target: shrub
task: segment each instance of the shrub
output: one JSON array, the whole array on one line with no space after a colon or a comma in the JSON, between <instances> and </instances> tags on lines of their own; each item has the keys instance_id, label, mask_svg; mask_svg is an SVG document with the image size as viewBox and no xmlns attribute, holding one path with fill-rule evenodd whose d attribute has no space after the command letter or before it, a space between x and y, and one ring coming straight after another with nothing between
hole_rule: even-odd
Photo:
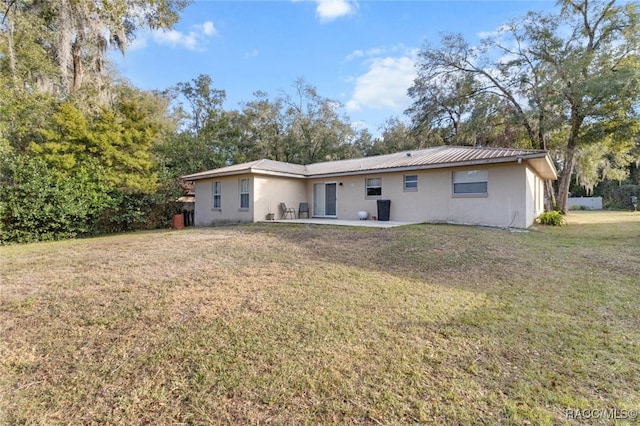
<instances>
[{"instance_id":1,"label":"shrub","mask_svg":"<svg viewBox=\"0 0 640 426\"><path fill-rule=\"evenodd\" d=\"M560 226L565 226L566 222L565 217L558 211L548 211L550 212L545 212L538 216L536 222L543 225Z\"/></svg>"},{"instance_id":2,"label":"shrub","mask_svg":"<svg viewBox=\"0 0 640 426\"><path fill-rule=\"evenodd\" d=\"M89 170L82 168L78 169L74 175L66 176L59 175L40 159L21 155L11 155L0 160L0 243L17 242L22 243L26 242L64 239L86 234L89 230L89 225L92 216L96 214L103 208L104 196L101 185L94 181Z\"/></svg>"},{"instance_id":3,"label":"shrub","mask_svg":"<svg viewBox=\"0 0 640 426\"><path fill-rule=\"evenodd\" d=\"M111 203L109 207L104 209L102 213L92 225L92 231L96 234L101 234L163 228L168 226L172 215L180 212L179 206L174 200L170 193L159 191L153 194L148 194L140 192L129 192L115 191L110 194Z\"/></svg>"}]
</instances>

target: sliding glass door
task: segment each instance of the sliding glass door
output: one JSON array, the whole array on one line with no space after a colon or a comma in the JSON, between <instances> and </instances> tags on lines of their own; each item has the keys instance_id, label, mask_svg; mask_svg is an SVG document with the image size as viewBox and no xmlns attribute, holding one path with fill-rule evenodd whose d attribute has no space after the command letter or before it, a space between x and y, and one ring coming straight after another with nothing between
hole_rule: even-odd
<instances>
[{"instance_id":1,"label":"sliding glass door","mask_svg":"<svg viewBox=\"0 0 640 426\"><path fill-rule=\"evenodd\" d=\"M336 217L337 213L337 182L326 182L324 183L315 183L313 189L314 193L313 198L313 216L322 217Z\"/></svg>"}]
</instances>

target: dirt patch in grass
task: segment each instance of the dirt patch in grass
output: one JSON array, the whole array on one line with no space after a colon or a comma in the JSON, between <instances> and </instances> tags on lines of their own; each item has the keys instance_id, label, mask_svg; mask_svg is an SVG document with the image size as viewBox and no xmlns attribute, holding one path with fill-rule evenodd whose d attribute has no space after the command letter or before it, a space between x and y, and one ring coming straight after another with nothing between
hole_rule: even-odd
<instances>
[{"instance_id":1,"label":"dirt patch in grass","mask_svg":"<svg viewBox=\"0 0 640 426\"><path fill-rule=\"evenodd\" d=\"M640 408L640 308L637 303L640 249L640 217L620 213L571 212L567 228L540 227L525 234L473 227L420 225L391 229L340 228L302 225L255 225L122 235L112 237L0 248L0 422L10 424L261 424L409 424L583 424L585 420L567 418L567 410L608 409L631 410Z\"/></svg>"}]
</instances>

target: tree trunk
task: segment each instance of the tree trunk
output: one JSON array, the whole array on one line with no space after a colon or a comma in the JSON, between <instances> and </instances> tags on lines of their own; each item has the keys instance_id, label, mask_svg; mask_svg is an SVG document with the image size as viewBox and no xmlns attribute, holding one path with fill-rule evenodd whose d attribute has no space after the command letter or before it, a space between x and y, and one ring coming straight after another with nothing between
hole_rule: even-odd
<instances>
[{"instance_id":1,"label":"tree trunk","mask_svg":"<svg viewBox=\"0 0 640 426\"><path fill-rule=\"evenodd\" d=\"M565 215L568 211L568 205L569 189L574 165L575 153L575 149L568 147L566 151L564 165L561 175L558 191L558 197L557 201L558 209Z\"/></svg>"},{"instance_id":2,"label":"tree trunk","mask_svg":"<svg viewBox=\"0 0 640 426\"><path fill-rule=\"evenodd\" d=\"M81 59L81 49L83 40L82 35L78 34L75 40L72 45L73 72L73 85L72 90L75 94L80 88L82 84L83 76L83 71Z\"/></svg>"},{"instance_id":3,"label":"tree trunk","mask_svg":"<svg viewBox=\"0 0 640 426\"><path fill-rule=\"evenodd\" d=\"M17 87L18 81L16 60L14 46L14 25L13 21L9 18L7 25L7 33L8 37L7 44L7 54L9 58L9 62L10 70L15 87Z\"/></svg>"},{"instance_id":4,"label":"tree trunk","mask_svg":"<svg viewBox=\"0 0 640 426\"><path fill-rule=\"evenodd\" d=\"M560 178L557 201L559 210L565 215L568 211L568 204L569 190L573 172L575 165L575 153L579 138L579 133L584 120L584 115L579 112L582 111L582 103L578 96L568 96L571 107L571 125L565 155L564 163ZM577 99L577 101L571 101Z\"/></svg>"},{"instance_id":5,"label":"tree trunk","mask_svg":"<svg viewBox=\"0 0 640 426\"><path fill-rule=\"evenodd\" d=\"M553 186L553 182L550 180L545 180L544 184L544 188L545 196L544 200L545 205L544 206L545 211L550 211L554 210L557 204L555 193Z\"/></svg>"},{"instance_id":6,"label":"tree trunk","mask_svg":"<svg viewBox=\"0 0 640 426\"><path fill-rule=\"evenodd\" d=\"M578 140L578 132L580 128L582 120L580 119L573 119L572 128L570 134L569 139L565 153L565 157L564 166L561 174L558 192L558 196L557 200L558 204L558 209L565 215L568 211L568 201L570 184L571 184L572 175L575 165L575 152Z\"/></svg>"}]
</instances>

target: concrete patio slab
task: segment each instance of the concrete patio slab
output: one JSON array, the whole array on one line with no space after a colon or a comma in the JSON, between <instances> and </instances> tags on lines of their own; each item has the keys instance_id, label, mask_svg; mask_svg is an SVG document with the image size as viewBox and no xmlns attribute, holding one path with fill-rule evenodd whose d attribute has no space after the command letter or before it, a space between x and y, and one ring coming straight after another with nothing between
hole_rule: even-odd
<instances>
[{"instance_id":1,"label":"concrete patio slab","mask_svg":"<svg viewBox=\"0 0 640 426\"><path fill-rule=\"evenodd\" d=\"M419 222L382 221L374 220L348 220L328 219L313 218L309 219L280 219L259 221L262 223L286 223L305 224L322 225L345 226L380 228L391 228L401 226L416 224L421 223Z\"/></svg>"}]
</instances>

